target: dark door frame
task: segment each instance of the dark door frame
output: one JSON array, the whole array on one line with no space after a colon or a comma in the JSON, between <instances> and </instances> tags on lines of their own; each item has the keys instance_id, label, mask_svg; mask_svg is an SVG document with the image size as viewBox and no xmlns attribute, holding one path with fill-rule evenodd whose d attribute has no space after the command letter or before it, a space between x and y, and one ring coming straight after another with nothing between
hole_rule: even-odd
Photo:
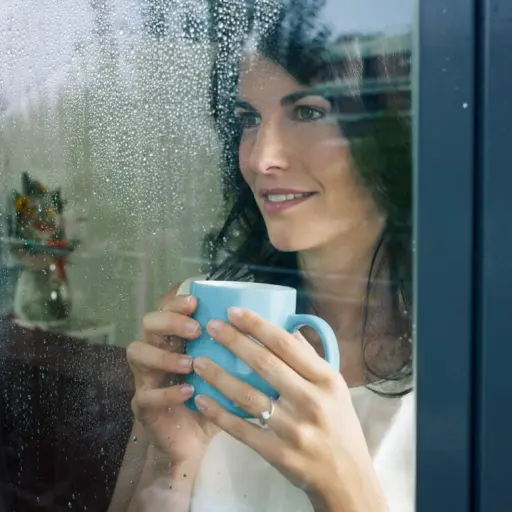
<instances>
[{"instance_id":1,"label":"dark door frame","mask_svg":"<svg viewBox=\"0 0 512 512\"><path fill-rule=\"evenodd\" d=\"M473 471L475 511L508 512L512 510L512 372L510 366L512 362L512 168L511 148L512 136L512 2L508 0L479 0L477 8L477 90L478 104L476 132L476 145L475 230L475 278L475 359L474 364L475 394L474 425L476 442Z\"/></svg>"},{"instance_id":2,"label":"dark door frame","mask_svg":"<svg viewBox=\"0 0 512 512\"><path fill-rule=\"evenodd\" d=\"M416 511L421 512L463 512L471 510L472 427L473 313L474 264L475 116L477 111L475 81L475 0L418 0L413 85L415 125L415 282L417 430Z\"/></svg>"}]
</instances>

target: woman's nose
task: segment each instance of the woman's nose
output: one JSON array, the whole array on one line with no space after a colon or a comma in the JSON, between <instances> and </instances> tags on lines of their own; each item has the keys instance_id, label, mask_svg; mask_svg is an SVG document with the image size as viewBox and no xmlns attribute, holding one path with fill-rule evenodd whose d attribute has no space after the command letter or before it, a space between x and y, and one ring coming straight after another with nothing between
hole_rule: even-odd
<instances>
[{"instance_id":1,"label":"woman's nose","mask_svg":"<svg viewBox=\"0 0 512 512\"><path fill-rule=\"evenodd\" d=\"M260 125L255 141L250 154L249 163L253 171L265 174L287 170L289 166L289 159L290 143L289 138L281 126L277 122L273 121Z\"/></svg>"}]
</instances>

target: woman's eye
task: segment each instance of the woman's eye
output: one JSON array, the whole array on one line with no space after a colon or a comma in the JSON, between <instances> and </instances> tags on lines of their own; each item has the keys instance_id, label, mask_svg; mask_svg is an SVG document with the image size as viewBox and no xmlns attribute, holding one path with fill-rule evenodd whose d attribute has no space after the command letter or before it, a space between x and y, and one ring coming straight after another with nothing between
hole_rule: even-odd
<instances>
[{"instance_id":1,"label":"woman's eye","mask_svg":"<svg viewBox=\"0 0 512 512\"><path fill-rule=\"evenodd\" d=\"M236 118L239 125L242 129L250 129L258 126L260 122L260 118L258 114L251 112L241 112L236 114Z\"/></svg>"},{"instance_id":2,"label":"woman's eye","mask_svg":"<svg viewBox=\"0 0 512 512\"><path fill-rule=\"evenodd\" d=\"M294 117L299 121L307 122L308 121L313 121L325 117L325 112L317 108L312 107L308 106L296 106L294 110Z\"/></svg>"}]
</instances>

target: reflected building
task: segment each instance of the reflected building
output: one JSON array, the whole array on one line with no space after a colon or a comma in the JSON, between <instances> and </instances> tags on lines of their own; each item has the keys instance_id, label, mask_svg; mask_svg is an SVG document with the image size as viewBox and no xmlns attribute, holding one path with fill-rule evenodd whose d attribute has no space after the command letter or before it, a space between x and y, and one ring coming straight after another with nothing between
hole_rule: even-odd
<instances>
[{"instance_id":1,"label":"reflected building","mask_svg":"<svg viewBox=\"0 0 512 512\"><path fill-rule=\"evenodd\" d=\"M333 87L338 99L337 109L340 113L340 120L345 129L352 136L364 133L370 128L369 124L377 117L386 115L391 112L395 115L409 116L411 107L411 69L412 37L410 33L392 36L376 35L345 35L338 38L328 50L330 63L329 75L345 77L330 83L328 76L320 74L319 80L327 89Z\"/></svg>"}]
</instances>

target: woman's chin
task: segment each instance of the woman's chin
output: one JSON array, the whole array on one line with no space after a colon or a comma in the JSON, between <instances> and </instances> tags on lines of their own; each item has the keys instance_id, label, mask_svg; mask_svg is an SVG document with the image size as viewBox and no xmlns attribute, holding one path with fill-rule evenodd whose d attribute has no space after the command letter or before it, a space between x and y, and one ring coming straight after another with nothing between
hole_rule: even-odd
<instances>
[{"instance_id":1,"label":"woman's chin","mask_svg":"<svg viewBox=\"0 0 512 512\"><path fill-rule=\"evenodd\" d=\"M305 250L309 248L311 244L306 240L304 236L294 236L290 233L279 233L279 234L270 232L269 236L271 244L279 251L284 252L296 252Z\"/></svg>"}]
</instances>

